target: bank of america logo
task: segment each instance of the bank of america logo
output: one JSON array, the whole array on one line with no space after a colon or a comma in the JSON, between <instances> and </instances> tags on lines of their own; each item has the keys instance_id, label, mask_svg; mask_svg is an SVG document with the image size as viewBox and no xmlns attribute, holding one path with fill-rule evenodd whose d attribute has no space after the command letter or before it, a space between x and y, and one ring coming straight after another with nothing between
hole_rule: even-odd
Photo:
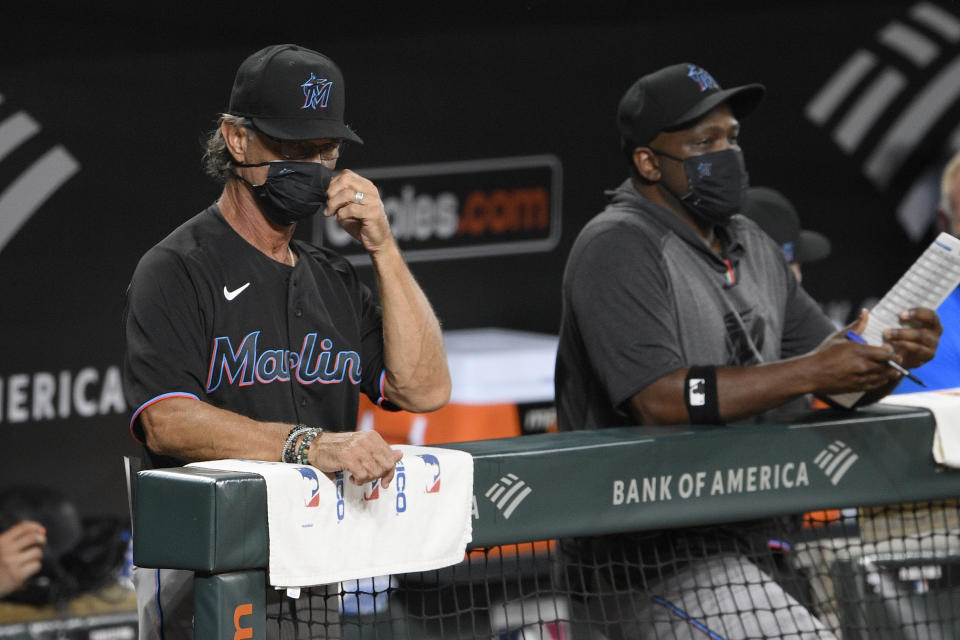
<instances>
[{"instance_id":1,"label":"bank of america logo","mask_svg":"<svg viewBox=\"0 0 960 640\"><path fill-rule=\"evenodd\" d=\"M39 157L34 159L8 184L0 184L0 252L33 213L71 177L79 170L80 165L60 144L43 152ZM34 137L41 129L40 124L25 111L18 111L0 120L0 162ZM5 98L0 94L0 106Z\"/></svg>"},{"instance_id":2,"label":"bank of america logo","mask_svg":"<svg viewBox=\"0 0 960 640\"><path fill-rule=\"evenodd\" d=\"M841 441L836 440L820 452L814 460L814 464L822 470L832 483L835 487L858 459L858 455L848 446Z\"/></svg>"},{"instance_id":3,"label":"bank of america logo","mask_svg":"<svg viewBox=\"0 0 960 640\"><path fill-rule=\"evenodd\" d=\"M532 492L532 488L512 473L508 473L490 487L485 494L501 513L505 519L509 519L513 512L528 495Z\"/></svg>"},{"instance_id":4,"label":"bank of america logo","mask_svg":"<svg viewBox=\"0 0 960 640\"><path fill-rule=\"evenodd\" d=\"M920 148L935 147L946 155L960 147L960 127L955 127L951 117L960 102L960 15L930 2L920 2L909 8L903 19L891 21L878 31L874 42L855 51L833 74L805 108L805 115L814 124L831 130L832 139L844 154L857 157L863 174L878 190L885 191L899 175L910 157ZM906 176L916 180L898 206L898 218L910 236L916 238L923 234L932 218L932 205L917 202L919 189L930 190L926 176Z\"/></svg>"}]
</instances>

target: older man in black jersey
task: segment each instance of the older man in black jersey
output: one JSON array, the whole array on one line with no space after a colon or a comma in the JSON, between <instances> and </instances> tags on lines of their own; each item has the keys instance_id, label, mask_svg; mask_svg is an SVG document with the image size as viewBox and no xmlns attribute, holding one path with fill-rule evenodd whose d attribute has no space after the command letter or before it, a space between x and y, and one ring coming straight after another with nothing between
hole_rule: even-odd
<instances>
[{"instance_id":1,"label":"older man in black jersey","mask_svg":"<svg viewBox=\"0 0 960 640\"><path fill-rule=\"evenodd\" d=\"M379 478L388 487L400 456L374 431L355 432L360 391L382 406L420 412L437 409L447 402L451 387L439 322L400 254L375 185L347 168L334 173L343 144L362 141L343 121L345 98L342 73L328 57L295 45L275 45L248 56L237 72L228 110L209 139L206 159L208 172L225 183L220 198L148 251L138 264L129 289L125 317L124 385L128 403L136 408L130 422L131 432L145 445L152 464L166 466L192 461L232 458L308 463L325 472L347 471L358 484ZM319 212L335 218L369 252L378 284L379 299L360 281L351 265L336 253L293 239L296 223ZM174 613L186 590L176 586L189 578L159 573L151 575L141 603L141 637L189 635L189 615Z\"/></svg>"}]
</instances>

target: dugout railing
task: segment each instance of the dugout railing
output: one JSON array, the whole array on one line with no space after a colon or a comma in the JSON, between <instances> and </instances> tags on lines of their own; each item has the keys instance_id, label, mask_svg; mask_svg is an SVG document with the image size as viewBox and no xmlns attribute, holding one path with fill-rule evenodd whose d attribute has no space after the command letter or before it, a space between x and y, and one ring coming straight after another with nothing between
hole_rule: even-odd
<instances>
[{"instance_id":1,"label":"dugout railing","mask_svg":"<svg viewBox=\"0 0 960 640\"><path fill-rule=\"evenodd\" d=\"M806 586L816 595L816 612L841 637L951 637L958 625L951 612L960 609L958 521L955 498L960 497L960 471L937 466L930 452L936 424L928 410L886 405L849 412L814 411L785 423L715 428L621 428L438 445L470 452L475 462L472 547L485 557L491 547L532 541L738 522L752 519L808 514L802 530L792 542L803 574L812 577L814 565L826 568ZM178 467L138 473L134 529L136 566L195 570L195 628L197 638L265 638L265 601L268 548L265 483L259 475ZM519 574L555 575L552 545L543 553L511 550ZM486 613L484 630L440 634L444 637L568 637L580 628L576 623L550 635L534 621L537 634L490 631L494 613ZM892 605L881 598L906 584L913 587ZM426 581L463 580L441 570ZM893 631L869 631L886 615ZM375 629L370 637L392 637L390 629ZM469 580L490 580L481 572L467 573ZM567 616L567 605L553 612L553 618ZM601 639L602 631L578 634ZM502 549L495 569L505 567ZM542 589L557 591L556 583Z\"/></svg>"}]
</instances>

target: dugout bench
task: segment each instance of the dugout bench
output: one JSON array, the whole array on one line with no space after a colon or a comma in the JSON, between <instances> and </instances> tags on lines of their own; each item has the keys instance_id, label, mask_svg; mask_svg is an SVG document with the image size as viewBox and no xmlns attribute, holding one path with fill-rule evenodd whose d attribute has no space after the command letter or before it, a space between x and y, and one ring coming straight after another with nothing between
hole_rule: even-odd
<instances>
[{"instance_id":1,"label":"dugout bench","mask_svg":"<svg viewBox=\"0 0 960 640\"><path fill-rule=\"evenodd\" d=\"M537 435L441 445L470 453L475 458L473 548L578 535L591 535L717 523L843 507L860 507L960 497L960 471L937 466L930 454L935 424L928 410L884 405L848 412L814 411L785 423L717 428L667 427L636 427ZM196 570L195 625L198 638L263 637L268 544L265 483L259 475L204 469L179 468L144 471L138 474L134 531L136 566Z\"/></svg>"}]
</instances>

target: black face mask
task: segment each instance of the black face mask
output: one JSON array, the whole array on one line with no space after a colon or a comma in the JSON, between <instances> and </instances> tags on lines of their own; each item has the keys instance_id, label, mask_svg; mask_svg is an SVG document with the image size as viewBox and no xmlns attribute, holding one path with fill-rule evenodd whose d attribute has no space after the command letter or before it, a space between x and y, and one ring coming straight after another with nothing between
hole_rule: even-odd
<instances>
[{"instance_id":1,"label":"black face mask","mask_svg":"<svg viewBox=\"0 0 960 640\"><path fill-rule=\"evenodd\" d=\"M280 225L289 225L309 217L319 212L326 205L327 197L326 193L333 175L332 170L317 162L272 161L253 164L235 163L239 167L248 167L269 166L268 176L262 185L254 185L235 172L235 176L248 185L260 207L269 218Z\"/></svg>"},{"instance_id":2,"label":"black face mask","mask_svg":"<svg viewBox=\"0 0 960 640\"><path fill-rule=\"evenodd\" d=\"M680 158L652 149L656 153L675 161L682 163L687 177L689 189L688 193L681 195L674 193L664 184L665 188L681 201L688 209L710 223L722 225L727 223L732 215L741 210L743 192L748 187L748 178L741 150L730 149L684 158Z\"/></svg>"}]
</instances>

